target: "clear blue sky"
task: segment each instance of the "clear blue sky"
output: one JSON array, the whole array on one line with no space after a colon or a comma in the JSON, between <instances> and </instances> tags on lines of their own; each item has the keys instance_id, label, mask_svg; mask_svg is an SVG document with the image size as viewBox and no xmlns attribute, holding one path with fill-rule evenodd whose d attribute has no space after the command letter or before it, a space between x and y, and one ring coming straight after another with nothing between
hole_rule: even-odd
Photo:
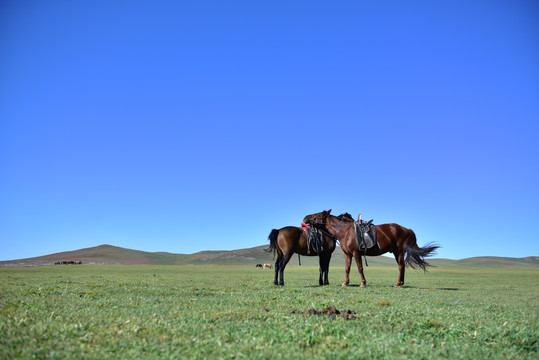
<instances>
[{"instance_id":1,"label":"clear blue sky","mask_svg":"<svg viewBox=\"0 0 539 360\"><path fill-rule=\"evenodd\" d=\"M437 256L456 259L486 255L521 257L539 254L537 227L539 223L539 2L533 0L369 1L9 1L0 4L0 260L10 260L106 244L142 250L188 253L211 249L236 249L266 244L270 229L299 224L305 215L331 208L335 214L347 212L382 223L396 222L415 230L420 246L433 240L442 246Z\"/></svg>"}]
</instances>

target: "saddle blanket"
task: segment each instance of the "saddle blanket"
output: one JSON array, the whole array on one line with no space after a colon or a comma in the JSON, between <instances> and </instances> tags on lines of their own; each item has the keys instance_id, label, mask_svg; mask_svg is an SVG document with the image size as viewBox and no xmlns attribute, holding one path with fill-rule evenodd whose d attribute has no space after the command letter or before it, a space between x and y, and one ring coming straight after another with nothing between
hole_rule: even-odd
<instances>
[{"instance_id":1,"label":"saddle blanket","mask_svg":"<svg viewBox=\"0 0 539 360\"><path fill-rule=\"evenodd\" d=\"M358 221L354 221L354 223L356 234L356 240L359 246L360 250L364 252L370 249L378 246L376 238L376 230L375 226L372 222L373 220L368 221L360 220Z\"/></svg>"},{"instance_id":2,"label":"saddle blanket","mask_svg":"<svg viewBox=\"0 0 539 360\"><path fill-rule=\"evenodd\" d=\"M314 227L309 228L311 229L306 230L308 233L308 239L307 241L308 251L312 251L315 253L322 253L324 250L324 238L322 232L318 229Z\"/></svg>"}]
</instances>

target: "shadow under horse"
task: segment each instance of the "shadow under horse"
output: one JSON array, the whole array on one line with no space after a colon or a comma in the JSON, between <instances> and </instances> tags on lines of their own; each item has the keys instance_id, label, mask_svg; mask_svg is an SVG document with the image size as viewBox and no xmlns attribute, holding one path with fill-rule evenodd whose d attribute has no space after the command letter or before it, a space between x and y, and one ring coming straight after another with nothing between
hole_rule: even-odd
<instances>
[{"instance_id":1,"label":"shadow under horse","mask_svg":"<svg viewBox=\"0 0 539 360\"><path fill-rule=\"evenodd\" d=\"M374 247L365 251L361 250L356 239L356 234L354 224L354 219L347 213L337 216L331 215L331 208L330 210L308 215L303 219L304 223L311 225L325 232L330 236L338 240L341 248L345 256L345 279L342 286L347 286L349 283L349 276L352 256L355 260L361 277L361 287L365 287L366 281L364 276L361 255L378 256L388 252L393 253L399 269L399 277L394 287L400 287L404 285L405 269L406 265L414 269L420 268L426 271L427 267L431 265L424 260L424 257L433 255L439 246L431 243L421 248L417 245L416 236L412 230L395 223L376 225L376 239L378 244L378 248Z\"/></svg>"},{"instance_id":2,"label":"shadow under horse","mask_svg":"<svg viewBox=\"0 0 539 360\"><path fill-rule=\"evenodd\" d=\"M275 274L274 285L284 285L284 277L283 273L287 264L294 253L305 256L319 256L320 273L319 280L319 285L329 285L328 279L329 265L332 254L335 249L336 243L335 239L323 234L322 235L323 240L321 249L311 245L307 232L304 229L299 227L288 226L280 229L273 229L268 237L270 242L269 248L265 251L270 252L277 253L277 260L275 263Z\"/></svg>"}]
</instances>

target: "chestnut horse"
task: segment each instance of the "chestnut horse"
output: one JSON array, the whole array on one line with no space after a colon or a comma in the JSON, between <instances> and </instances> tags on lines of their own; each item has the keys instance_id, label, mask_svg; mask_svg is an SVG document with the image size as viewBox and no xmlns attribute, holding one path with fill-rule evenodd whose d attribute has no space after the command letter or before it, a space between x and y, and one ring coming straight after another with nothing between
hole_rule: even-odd
<instances>
[{"instance_id":1,"label":"chestnut horse","mask_svg":"<svg viewBox=\"0 0 539 360\"><path fill-rule=\"evenodd\" d=\"M365 287L366 281L364 276L361 255L376 256L389 252L394 254L399 270L399 277L394 287L400 287L404 285L405 269L405 264L414 269L420 268L426 271L426 267L431 266L423 258L433 255L438 246L431 243L422 248L418 247L415 234L412 230L395 223L376 225L376 239L378 244L378 248L372 248L365 251L360 250L359 246L356 240L356 235L354 225L354 220L348 213L338 216L330 215L331 209L330 210L308 215L304 219L304 223L312 225L326 232L331 236L338 240L341 248L345 256L345 280L342 286L347 286L349 283L349 276L352 256L355 260L361 277L361 287Z\"/></svg>"},{"instance_id":2,"label":"chestnut horse","mask_svg":"<svg viewBox=\"0 0 539 360\"><path fill-rule=\"evenodd\" d=\"M275 274L274 285L284 285L284 277L283 273L286 266L294 253L306 256L319 256L320 273L319 282L320 285L329 285L328 276L330 259L336 245L335 239L327 235L323 234L323 242L322 249L316 249L309 245L308 236L305 230L298 227L288 226L280 229L273 229L269 235L270 247L265 251L270 252L277 253L277 260L275 263Z\"/></svg>"}]
</instances>

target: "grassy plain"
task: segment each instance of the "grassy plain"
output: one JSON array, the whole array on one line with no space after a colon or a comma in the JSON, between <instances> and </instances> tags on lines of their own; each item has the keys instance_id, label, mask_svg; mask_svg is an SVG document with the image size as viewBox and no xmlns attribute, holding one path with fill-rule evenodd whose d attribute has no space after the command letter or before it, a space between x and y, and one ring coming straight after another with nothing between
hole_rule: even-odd
<instances>
[{"instance_id":1,"label":"grassy plain","mask_svg":"<svg viewBox=\"0 0 539 360\"><path fill-rule=\"evenodd\" d=\"M434 268L429 273L407 271L405 288L392 288L397 276L397 268L366 268L367 288L337 286L343 281L344 268L331 267L329 286L319 287L317 267L291 267L285 271L285 288L272 285L273 271L257 269L251 266L88 266L83 265L29 268L0 268L0 359L48 358L83 358L270 359L378 359L382 358L447 359L539 359L539 269L452 269ZM306 313L310 309L323 309L332 305L341 310L351 309L357 318L350 320L329 315L313 316ZM359 284L359 275L354 271L351 284Z\"/></svg>"}]
</instances>

